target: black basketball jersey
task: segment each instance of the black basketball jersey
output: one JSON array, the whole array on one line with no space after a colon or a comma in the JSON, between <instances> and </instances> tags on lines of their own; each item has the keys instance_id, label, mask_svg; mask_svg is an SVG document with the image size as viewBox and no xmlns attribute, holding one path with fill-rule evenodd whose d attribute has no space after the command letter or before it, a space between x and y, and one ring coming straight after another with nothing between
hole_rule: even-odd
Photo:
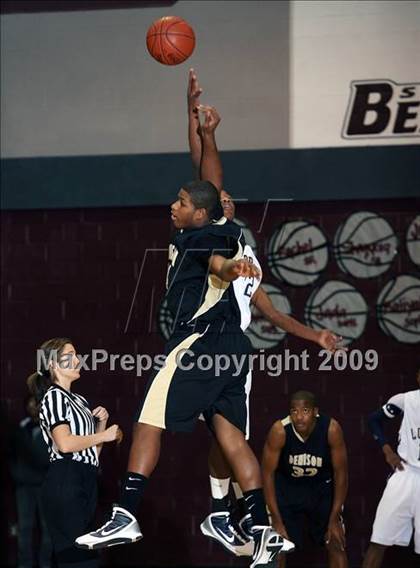
<instances>
[{"instance_id":1,"label":"black basketball jersey","mask_svg":"<svg viewBox=\"0 0 420 568\"><path fill-rule=\"evenodd\" d=\"M232 285L209 273L208 261L211 255L218 254L227 258L241 258L243 253L244 241L241 228L233 222L223 218L218 221L199 228L185 229L176 233L169 247L169 259L167 281L167 292L165 298L170 312L175 321L175 328L179 323L197 322L210 323L216 320L223 320L230 324L240 324L240 313Z\"/></svg>"},{"instance_id":2,"label":"black basketball jersey","mask_svg":"<svg viewBox=\"0 0 420 568\"><path fill-rule=\"evenodd\" d=\"M281 453L276 473L281 478L301 484L310 484L332 479L333 475L330 448L328 442L328 431L331 419L324 415L319 415L316 420L316 425L306 442L295 429L291 420L290 416L282 420L283 425L286 433L286 441Z\"/></svg>"}]
</instances>

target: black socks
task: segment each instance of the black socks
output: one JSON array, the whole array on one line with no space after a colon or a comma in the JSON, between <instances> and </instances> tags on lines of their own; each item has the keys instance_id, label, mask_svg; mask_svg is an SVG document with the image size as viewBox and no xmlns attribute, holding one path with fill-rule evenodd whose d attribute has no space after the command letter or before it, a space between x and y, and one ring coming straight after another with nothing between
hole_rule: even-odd
<instances>
[{"instance_id":1,"label":"black socks","mask_svg":"<svg viewBox=\"0 0 420 568\"><path fill-rule=\"evenodd\" d=\"M119 505L127 510L132 514L136 516L138 506L145 490L148 479L143 475L131 472L127 472L123 480L119 501Z\"/></svg>"},{"instance_id":2,"label":"black socks","mask_svg":"<svg viewBox=\"0 0 420 568\"><path fill-rule=\"evenodd\" d=\"M244 497L248 511L252 518L252 522L253 526L268 526L269 524L268 517L266 509L264 497L262 488L260 488L244 492Z\"/></svg>"}]
</instances>

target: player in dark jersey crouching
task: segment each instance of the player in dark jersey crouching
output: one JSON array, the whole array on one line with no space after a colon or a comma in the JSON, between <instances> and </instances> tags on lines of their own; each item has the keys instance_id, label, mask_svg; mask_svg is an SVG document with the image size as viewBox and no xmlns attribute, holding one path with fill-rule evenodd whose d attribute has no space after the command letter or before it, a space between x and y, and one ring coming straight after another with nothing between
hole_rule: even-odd
<instances>
[{"instance_id":1,"label":"player in dark jersey crouching","mask_svg":"<svg viewBox=\"0 0 420 568\"><path fill-rule=\"evenodd\" d=\"M318 544L326 546L330 568L347 568L348 564L345 549L345 538L341 515L347 491L348 482L347 455L341 427L335 419L319 414L315 396L308 391L297 391L290 399L290 415L282 420L277 420L271 428L264 447L262 468L265 497L271 514L272 525L278 533L294 542L297 548L303 545L303 525L305 516L309 523L309 531L313 540ZM285 557L280 555L280 567L285 568Z\"/></svg>"}]
</instances>

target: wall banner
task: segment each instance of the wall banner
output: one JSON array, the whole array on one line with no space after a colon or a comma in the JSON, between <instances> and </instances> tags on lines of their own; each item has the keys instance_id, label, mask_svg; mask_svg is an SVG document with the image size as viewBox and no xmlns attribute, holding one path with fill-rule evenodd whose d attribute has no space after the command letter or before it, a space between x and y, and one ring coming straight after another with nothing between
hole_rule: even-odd
<instances>
[{"instance_id":1,"label":"wall banner","mask_svg":"<svg viewBox=\"0 0 420 568\"><path fill-rule=\"evenodd\" d=\"M420 138L420 83L397 83L388 79L375 79L373 80L355 80L351 82L349 100L342 131L342 138L347 139L374 138Z\"/></svg>"}]
</instances>

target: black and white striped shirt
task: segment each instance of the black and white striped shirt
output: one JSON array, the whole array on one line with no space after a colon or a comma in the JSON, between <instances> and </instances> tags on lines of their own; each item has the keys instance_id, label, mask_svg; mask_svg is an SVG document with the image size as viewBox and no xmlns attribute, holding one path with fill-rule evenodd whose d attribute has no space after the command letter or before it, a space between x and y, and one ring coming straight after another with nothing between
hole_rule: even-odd
<instances>
[{"instance_id":1,"label":"black and white striped shirt","mask_svg":"<svg viewBox=\"0 0 420 568\"><path fill-rule=\"evenodd\" d=\"M40 424L44 439L48 446L49 456L51 462L69 457L73 460L96 466L99 465L96 446L77 452L71 454L67 454L60 452L55 444L52 436L52 432L55 427L64 424L68 424L72 435L91 435L95 433L95 420L89 408L88 403L85 398L80 395L70 392L55 383L48 390L45 394L41 402L40 409Z\"/></svg>"}]
</instances>

